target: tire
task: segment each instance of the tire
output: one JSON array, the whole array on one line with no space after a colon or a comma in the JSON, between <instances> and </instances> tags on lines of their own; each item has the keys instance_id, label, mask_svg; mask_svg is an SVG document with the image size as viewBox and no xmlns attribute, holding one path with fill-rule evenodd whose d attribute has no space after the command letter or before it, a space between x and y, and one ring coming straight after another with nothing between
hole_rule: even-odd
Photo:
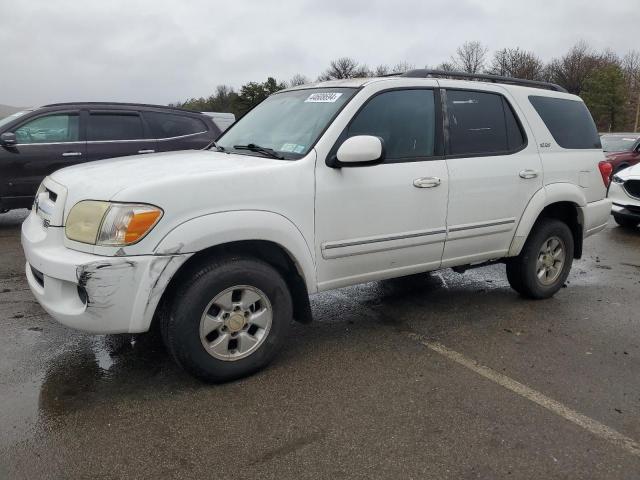
<instances>
[{"instance_id":1,"label":"tire","mask_svg":"<svg viewBox=\"0 0 640 480\"><path fill-rule=\"evenodd\" d=\"M574 241L572 233L568 226L562 221L554 219L541 219L536 224L519 255L509 260L506 265L507 277L512 288L522 296L533 299L542 299L551 297L563 286L569 274L572 264L574 249Z\"/></svg>"},{"instance_id":2,"label":"tire","mask_svg":"<svg viewBox=\"0 0 640 480\"><path fill-rule=\"evenodd\" d=\"M615 222L620 226L626 228L635 228L640 223L638 220L624 216L618 215L613 215L614 217Z\"/></svg>"},{"instance_id":3,"label":"tire","mask_svg":"<svg viewBox=\"0 0 640 480\"><path fill-rule=\"evenodd\" d=\"M170 353L178 364L195 377L207 382L218 383L237 379L254 373L268 365L279 350L286 337L292 318L292 299L285 281L276 269L261 260L244 257L224 257L211 260L205 265L194 269L183 284L176 289L175 294L166 314L161 317L161 327L163 339Z\"/></svg>"}]
</instances>

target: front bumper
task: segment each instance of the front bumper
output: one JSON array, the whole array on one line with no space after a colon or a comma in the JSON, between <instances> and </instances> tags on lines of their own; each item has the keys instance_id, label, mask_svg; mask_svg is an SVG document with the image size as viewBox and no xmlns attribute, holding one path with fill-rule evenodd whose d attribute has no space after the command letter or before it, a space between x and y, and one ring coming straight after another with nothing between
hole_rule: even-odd
<instances>
[{"instance_id":1,"label":"front bumper","mask_svg":"<svg viewBox=\"0 0 640 480\"><path fill-rule=\"evenodd\" d=\"M612 182L609 188L608 196L613 202L611 214L640 220L640 199L630 196L620 183Z\"/></svg>"},{"instance_id":2,"label":"front bumper","mask_svg":"<svg viewBox=\"0 0 640 480\"><path fill-rule=\"evenodd\" d=\"M22 225L22 244L26 259L26 274L29 286L37 300L48 313L60 323L73 328L95 333L140 333L148 330L156 308L163 292L172 276L190 255L155 255L108 257L84 253L69 249L64 246L64 229L60 227L44 227L41 217L32 212Z\"/></svg>"}]
</instances>

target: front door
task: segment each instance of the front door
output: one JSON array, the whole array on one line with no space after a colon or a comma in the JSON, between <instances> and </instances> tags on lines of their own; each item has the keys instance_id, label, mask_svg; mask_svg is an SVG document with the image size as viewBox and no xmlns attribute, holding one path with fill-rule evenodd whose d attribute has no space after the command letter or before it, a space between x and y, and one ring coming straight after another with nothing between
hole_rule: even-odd
<instances>
[{"instance_id":1,"label":"front door","mask_svg":"<svg viewBox=\"0 0 640 480\"><path fill-rule=\"evenodd\" d=\"M442 144L439 117L439 102L435 90L426 88L382 91L371 97L350 122L329 155L333 154L345 139L357 135L373 135L382 138L385 150L384 163L378 165L331 168L326 165L323 158L318 159L316 170L316 255L318 266L318 283L321 290L367 281L414 273L439 268L446 232L448 175L446 165L441 153Z\"/></svg>"},{"instance_id":2,"label":"front door","mask_svg":"<svg viewBox=\"0 0 640 480\"><path fill-rule=\"evenodd\" d=\"M31 119L20 125L14 131L16 138L17 144L10 147L1 147L0 158L3 164L4 182L3 202L10 208L28 206L43 178L61 168L81 162L86 160L86 142L81 138L80 129L80 117L78 111L66 111L42 115Z\"/></svg>"},{"instance_id":3,"label":"front door","mask_svg":"<svg viewBox=\"0 0 640 480\"><path fill-rule=\"evenodd\" d=\"M508 251L518 223L529 201L542 186L543 182L541 160L532 133L526 130L526 123L518 121L517 112L510 101L495 86L496 92L449 89L444 93L447 119L447 163L449 174L448 234L443 259L443 266L453 266L503 257Z\"/></svg>"}]
</instances>

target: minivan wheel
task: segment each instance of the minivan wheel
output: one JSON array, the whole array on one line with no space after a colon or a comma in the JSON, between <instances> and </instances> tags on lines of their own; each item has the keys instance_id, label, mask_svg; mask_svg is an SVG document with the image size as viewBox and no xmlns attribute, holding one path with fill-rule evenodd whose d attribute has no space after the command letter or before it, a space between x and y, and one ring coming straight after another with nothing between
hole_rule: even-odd
<instances>
[{"instance_id":1,"label":"minivan wheel","mask_svg":"<svg viewBox=\"0 0 640 480\"><path fill-rule=\"evenodd\" d=\"M249 375L266 366L279 350L286 336L292 317L292 300L285 281L276 269L261 260L242 257L226 257L217 259L193 271L186 282L176 290L167 315L163 315L161 326L164 340L168 349L178 364L195 376L207 382L223 382Z\"/></svg>"},{"instance_id":2,"label":"minivan wheel","mask_svg":"<svg viewBox=\"0 0 640 480\"><path fill-rule=\"evenodd\" d=\"M525 297L536 299L548 298L554 295L564 284L569 274L572 264L574 249L574 242L572 232L564 222L553 219L543 219L537 223L526 242L519 256L509 259L506 266L508 280L512 288Z\"/></svg>"},{"instance_id":3,"label":"minivan wheel","mask_svg":"<svg viewBox=\"0 0 640 480\"><path fill-rule=\"evenodd\" d=\"M633 228L637 226L640 222L638 222L638 220L631 218L619 215L613 215L614 217L615 222L619 225L626 228Z\"/></svg>"}]
</instances>

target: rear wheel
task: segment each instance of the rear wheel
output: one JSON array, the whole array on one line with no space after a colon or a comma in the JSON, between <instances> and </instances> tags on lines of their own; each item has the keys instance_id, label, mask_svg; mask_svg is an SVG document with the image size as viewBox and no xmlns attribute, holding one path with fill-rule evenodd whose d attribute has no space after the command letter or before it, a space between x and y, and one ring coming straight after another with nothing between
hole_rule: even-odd
<instances>
[{"instance_id":1,"label":"rear wheel","mask_svg":"<svg viewBox=\"0 0 640 480\"><path fill-rule=\"evenodd\" d=\"M174 359L186 370L200 379L211 382L223 382L249 375L266 366L279 350L284 340L292 318L292 301L286 283L278 271L268 264L257 259L232 257L213 260L207 265L195 270L186 282L178 288L168 314L164 316L161 326L164 340Z\"/></svg>"},{"instance_id":2,"label":"rear wheel","mask_svg":"<svg viewBox=\"0 0 640 480\"><path fill-rule=\"evenodd\" d=\"M537 223L526 242L520 255L507 261L507 277L512 288L525 297L536 299L550 298L562 287L568 276L571 268L574 250L574 242L572 232L564 222L554 219L542 219Z\"/></svg>"},{"instance_id":3,"label":"rear wheel","mask_svg":"<svg viewBox=\"0 0 640 480\"><path fill-rule=\"evenodd\" d=\"M637 220L633 218L628 217L619 215L614 215L614 219L617 224L623 227L628 228L633 228L637 226L640 222Z\"/></svg>"}]
</instances>

